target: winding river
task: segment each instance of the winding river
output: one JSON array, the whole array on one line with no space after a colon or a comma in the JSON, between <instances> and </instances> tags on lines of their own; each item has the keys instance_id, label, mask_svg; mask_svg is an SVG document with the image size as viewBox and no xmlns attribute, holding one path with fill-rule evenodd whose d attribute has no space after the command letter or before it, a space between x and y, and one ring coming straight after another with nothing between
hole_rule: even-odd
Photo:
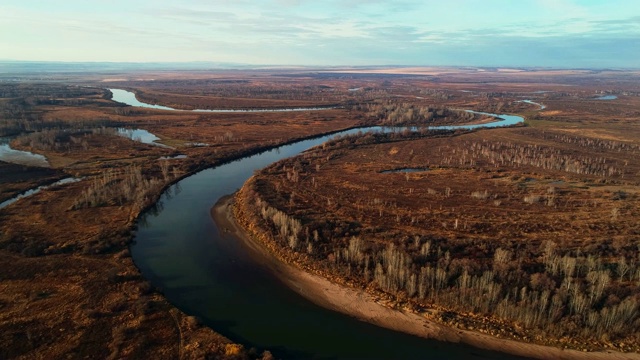
<instances>
[{"instance_id":1,"label":"winding river","mask_svg":"<svg viewBox=\"0 0 640 360\"><path fill-rule=\"evenodd\" d=\"M211 208L220 198L237 190L255 171L281 159L296 155L337 135L353 134L362 131L393 131L387 128L374 127L363 129L351 129L335 135L301 141L199 172L174 184L161 197L156 208L143 214L139 220L139 227L131 248L133 259L143 274L154 286L159 287L170 301L188 314L196 316L206 324L234 341L260 349L269 349L277 358L316 359L372 358L406 359L473 358L495 359L516 358L503 354L479 349L464 345L425 339L381 328L315 305L285 286L272 271L254 258L241 242L231 241L220 232L210 215ZM486 127L504 126L524 121L521 117L501 115L504 120L479 126ZM473 126L458 126L464 128L479 127Z\"/></svg>"},{"instance_id":2,"label":"winding river","mask_svg":"<svg viewBox=\"0 0 640 360\"><path fill-rule=\"evenodd\" d=\"M116 102L122 103L133 106L147 108L163 110L199 112L218 113L242 113L265 112L287 112L310 111L317 111L319 110L334 109L338 107L334 106L312 107L288 108L276 108L254 109L206 109L184 110L164 106L149 104L141 102L137 99L135 93L120 89L108 89L112 94L112 100Z\"/></svg>"}]
</instances>

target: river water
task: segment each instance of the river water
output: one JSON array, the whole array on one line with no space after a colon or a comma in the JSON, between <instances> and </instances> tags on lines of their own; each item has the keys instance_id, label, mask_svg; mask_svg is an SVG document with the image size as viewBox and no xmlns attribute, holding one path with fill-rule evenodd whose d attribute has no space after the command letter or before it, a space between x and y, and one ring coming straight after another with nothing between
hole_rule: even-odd
<instances>
[{"instance_id":1,"label":"river water","mask_svg":"<svg viewBox=\"0 0 640 360\"><path fill-rule=\"evenodd\" d=\"M172 148L165 145L155 141L162 140L154 134L144 129L135 128L131 129L127 128L117 128L117 135L128 138L131 140L140 142L146 144L167 148Z\"/></svg>"},{"instance_id":2,"label":"river water","mask_svg":"<svg viewBox=\"0 0 640 360\"><path fill-rule=\"evenodd\" d=\"M603 95L605 96L600 96L595 98L595 100L614 100L618 98L616 95Z\"/></svg>"},{"instance_id":3,"label":"river water","mask_svg":"<svg viewBox=\"0 0 640 360\"><path fill-rule=\"evenodd\" d=\"M518 102L520 102L527 103L533 105L535 105L539 107L539 110L542 110L546 108L546 106L542 104L535 102L534 102L530 100L522 100Z\"/></svg>"},{"instance_id":4,"label":"river water","mask_svg":"<svg viewBox=\"0 0 640 360\"><path fill-rule=\"evenodd\" d=\"M66 184L77 182L83 180L78 178L65 178L48 185L39 186L25 191L10 199L4 201L0 203L0 209L10 205L23 198L25 198L38 193L43 190L55 187Z\"/></svg>"},{"instance_id":5,"label":"river water","mask_svg":"<svg viewBox=\"0 0 640 360\"><path fill-rule=\"evenodd\" d=\"M219 199L236 191L255 171L281 159L296 155L337 135L353 134L362 131L395 131L389 128L374 127L365 129L353 129L335 135L297 142L200 172L184 179L170 187L161 197L156 207L141 216L138 230L131 248L132 257L144 276L155 286L160 288L169 301L190 315L198 316L206 325L237 342L260 349L268 349L279 358L340 359L360 358L393 359L436 359L447 358L482 359L515 358L501 353L482 350L468 346L425 339L381 328L315 305L284 285L272 271L254 259L243 244L223 236L211 218L210 210ZM504 120L495 123L467 126L441 127L447 129L459 127L467 128L504 126L524 121L520 116L500 115Z\"/></svg>"},{"instance_id":6,"label":"river water","mask_svg":"<svg viewBox=\"0 0 640 360\"><path fill-rule=\"evenodd\" d=\"M284 285L270 270L254 260L242 244L224 238L210 217L210 208L223 196L233 193L257 170L283 158L293 156L310 147L326 141L328 136L285 146L195 174L173 185L161 198L159 209L144 214L131 249L134 261L145 277L162 290L169 300L188 314L197 316L214 329L233 340L251 346L270 349L276 356L286 358L413 358L417 359L440 358L505 358L504 354L489 352L461 345L428 340L380 328L314 305Z\"/></svg>"},{"instance_id":7,"label":"river water","mask_svg":"<svg viewBox=\"0 0 640 360\"><path fill-rule=\"evenodd\" d=\"M116 102L122 103L133 106L147 108L176 111L184 111L210 113L231 113L276 112L287 112L310 111L316 111L336 108L335 106L321 107L282 108L262 109L206 109L182 110L164 106L148 104L141 102L136 98L135 93L120 89L108 89L112 94L112 100Z\"/></svg>"},{"instance_id":8,"label":"river water","mask_svg":"<svg viewBox=\"0 0 640 360\"><path fill-rule=\"evenodd\" d=\"M18 164L23 165L45 167L49 167L49 164L46 158L42 155L24 151L17 150L10 147L10 141L14 138L6 137L0 137L0 160L5 162Z\"/></svg>"}]
</instances>

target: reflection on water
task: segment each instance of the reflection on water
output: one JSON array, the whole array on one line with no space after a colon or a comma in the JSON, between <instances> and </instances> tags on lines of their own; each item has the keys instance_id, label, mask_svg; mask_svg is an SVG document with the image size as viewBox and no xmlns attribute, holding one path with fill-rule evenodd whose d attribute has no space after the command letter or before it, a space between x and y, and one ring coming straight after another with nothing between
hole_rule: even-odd
<instances>
[{"instance_id":1,"label":"reflection on water","mask_svg":"<svg viewBox=\"0 0 640 360\"><path fill-rule=\"evenodd\" d=\"M112 101L123 103L132 106L148 108L164 110L177 110L172 108L158 105L147 104L142 102L138 101L134 93L125 90L117 89L109 89L112 94Z\"/></svg>"},{"instance_id":2,"label":"reflection on water","mask_svg":"<svg viewBox=\"0 0 640 360\"><path fill-rule=\"evenodd\" d=\"M530 100L522 100L518 102L521 102L526 103L538 106L540 111L546 108L546 106L542 104L535 102L534 102Z\"/></svg>"},{"instance_id":3,"label":"reflection on water","mask_svg":"<svg viewBox=\"0 0 640 360\"><path fill-rule=\"evenodd\" d=\"M600 96L595 98L595 100L614 100L618 98L617 96L613 95L603 95L605 96Z\"/></svg>"},{"instance_id":4,"label":"reflection on water","mask_svg":"<svg viewBox=\"0 0 640 360\"><path fill-rule=\"evenodd\" d=\"M171 147L155 142L158 140L160 140L160 138L148 131L144 129L135 128L137 129L117 128L117 134L124 137L128 138L132 140L147 144L153 145L161 147L169 148Z\"/></svg>"},{"instance_id":5,"label":"reflection on water","mask_svg":"<svg viewBox=\"0 0 640 360\"><path fill-rule=\"evenodd\" d=\"M320 110L333 109L337 108L336 106L318 107L283 108L263 109L207 109L185 110L177 109L169 107L149 104L141 102L136 98L135 93L120 89L109 89L112 93L112 100L121 103L132 106L139 107L174 111L197 112L222 113L236 113L265 112L287 112L310 111L316 111Z\"/></svg>"},{"instance_id":6,"label":"reflection on water","mask_svg":"<svg viewBox=\"0 0 640 360\"><path fill-rule=\"evenodd\" d=\"M163 156L158 159L159 160L167 160L180 159L184 159L188 157L189 156L182 154L178 154L180 155L170 156Z\"/></svg>"},{"instance_id":7,"label":"reflection on water","mask_svg":"<svg viewBox=\"0 0 640 360\"><path fill-rule=\"evenodd\" d=\"M83 179L75 178L71 177L72 178L66 178L53 183L49 185L45 185L30 189L10 199L6 200L0 204L0 209L12 204L21 199L38 193L43 190L65 184L77 182Z\"/></svg>"},{"instance_id":8,"label":"reflection on water","mask_svg":"<svg viewBox=\"0 0 640 360\"><path fill-rule=\"evenodd\" d=\"M31 152L12 149L10 146L10 142L13 138L3 137L5 138L0 138L0 161L1 161L23 165L43 167L49 167L49 164L47 160L43 155L31 153Z\"/></svg>"}]
</instances>

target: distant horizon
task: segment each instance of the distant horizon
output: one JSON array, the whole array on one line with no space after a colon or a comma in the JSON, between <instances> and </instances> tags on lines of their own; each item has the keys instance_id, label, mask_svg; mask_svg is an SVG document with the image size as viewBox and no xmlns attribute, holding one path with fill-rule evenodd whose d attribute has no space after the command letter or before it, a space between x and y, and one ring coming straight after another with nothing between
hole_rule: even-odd
<instances>
[{"instance_id":1,"label":"distant horizon","mask_svg":"<svg viewBox=\"0 0 640 360\"><path fill-rule=\"evenodd\" d=\"M259 64L235 62L197 61L104 61L100 60L78 61L52 60L26 60L0 59L0 70L2 70L1 65L12 64L43 64L76 65L80 64L89 65L98 65L102 64L117 65L128 65L141 67L145 65L168 66L177 66L200 65L202 70L206 66L218 66L220 70L233 70L235 66L244 70L266 68L271 67L275 68L290 69L300 68L309 69L339 69L396 68L400 69L405 68L462 68L493 69L546 70L640 70L640 65L633 67L592 67L536 66L535 65L525 66L491 65L493 66L481 65L419 65L379 64L357 65L340 64L332 65L294 64Z\"/></svg>"}]
</instances>

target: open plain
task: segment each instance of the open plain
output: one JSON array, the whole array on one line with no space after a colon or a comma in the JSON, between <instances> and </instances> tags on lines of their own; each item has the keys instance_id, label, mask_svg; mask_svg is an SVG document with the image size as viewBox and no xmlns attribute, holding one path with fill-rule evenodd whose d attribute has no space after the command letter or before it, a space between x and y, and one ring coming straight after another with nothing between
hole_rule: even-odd
<instances>
[{"instance_id":1,"label":"open plain","mask_svg":"<svg viewBox=\"0 0 640 360\"><path fill-rule=\"evenodd\" d=\"M336 283L369 292L390 308L403 308L442 326L535 344L633 357L639 352L640 261L640 80L637 72L621 71L506 69L353 69L281 69L246 71L145 71L114 73L22 74L0 79L0 136L11 137L11 148L45 156L50 168L0 163L0 202L34 187L72 176L80 181L46 189L0 209L0 345L2 358L81 356L191 358L270 358L270 352L235 344L169 302L139 273L128 250L142 212L151 208L168 185L204 169L300 139L366 125L412 126L453 125L493 121L492 117L468 115L465 110L524 116L525 124L511 128L439 133L402 131L385 135L362 134L335 140L258 172L236 196L236 213L241 223L283 259ZM132 90L140 101L181 109L283 109L321 107L310 111L213 113L148 109L113 102L109 88ZM159 138L154 145L119 135L120 128L148 130Z\"/></svg>"}]
</instances>

